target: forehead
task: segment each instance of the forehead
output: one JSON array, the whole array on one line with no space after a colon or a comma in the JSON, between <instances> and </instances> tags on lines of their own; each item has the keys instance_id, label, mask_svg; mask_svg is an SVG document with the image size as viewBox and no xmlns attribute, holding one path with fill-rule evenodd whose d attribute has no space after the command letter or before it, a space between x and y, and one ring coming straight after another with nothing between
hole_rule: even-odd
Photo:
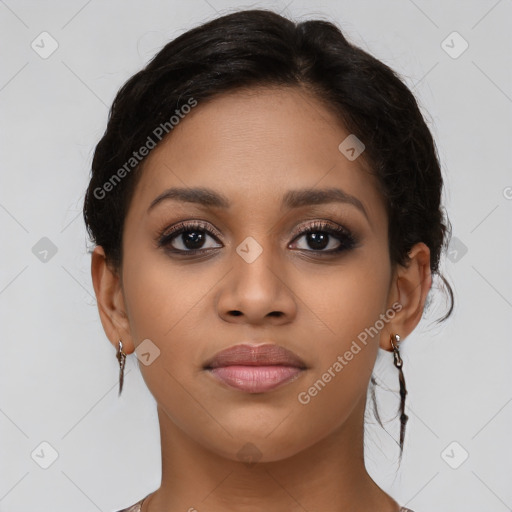
<instances>
[{"instance_id":1,"label":"forehead","mask_svg":"<svg viewBox=\"0 0 512 512\"><path fill-rule=\"evenodd\" d=\"M276 204L289 189L339 187L360 199L376 216L382 213L383 203L374 177L369 174L363 158L350 161L339 149L339 145L350 135L336 114L311 94L299 88L270 88L266 87L227 93L197 105L178 122L168 137L153 150L146 159L136 191L136 208L147 209L154 198L170 187L204 187L214 189L233 199L231 203L254 200L266 205Z\"/></svg>"}]
</instances>

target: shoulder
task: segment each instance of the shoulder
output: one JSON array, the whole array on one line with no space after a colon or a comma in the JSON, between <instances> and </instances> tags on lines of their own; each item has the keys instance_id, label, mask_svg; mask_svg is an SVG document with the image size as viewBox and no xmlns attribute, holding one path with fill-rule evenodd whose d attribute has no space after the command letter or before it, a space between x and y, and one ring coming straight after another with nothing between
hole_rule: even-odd
<instances>
[{"instance_id":1,"label":"shoulder","mask_svg":"<svg viewBox=\"0 0 512 512\"><path fill-rule=\"evenodd\" d=\"M142 503L143 502L145 498L144 498L139 501L131 506L118 511L116 512L140 512ZM415 512L410 509L405 507L401 507L399 512Z\"/></svg>"},{"instance_id":2,"label":"shoulder","mask_svg":"<svg viewBox=\"0 0 512 512\"><path fill-rule=\"evenodd\" d=\"M140 512L142 503L143 502L145 498L144 498L139 501L131 506L118 511L116 512Z\"/></svg>"}]
</instances>

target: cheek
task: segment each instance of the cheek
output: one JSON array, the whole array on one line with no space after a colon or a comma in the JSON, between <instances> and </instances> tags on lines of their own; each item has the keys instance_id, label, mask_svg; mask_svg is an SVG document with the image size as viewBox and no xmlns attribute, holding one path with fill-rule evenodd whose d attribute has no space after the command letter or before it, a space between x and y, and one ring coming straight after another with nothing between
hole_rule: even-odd
<instances>
[{"instance_id":1,"label":"cheek","mask_svg":"<svg viewBox=\"0 0 512 512\"><path fill-rule=\"evenodd\" d=\"M382 263L387 258L377 257L378 252L366 251L361 253L336 270L298 281L302 284L297 293L307 305L309 340L304 340L310 347L308 352L313 355L314 366L311 376L303 386L304 398L301 402L313 411L318 408L318 413L328 416L332 413L333 417L340 418L340 414L351 410L358 396L365 392L375 363L381 334L386 330L386 308L390 269Z\"/></svg>"},{"instance_id":2,"label":"cheek","mask_svg":"<svg viewBox=\"0 0 512 512\"><path fill-rule=\"evenodd\" d=\"M125 264L124 290L132 334L136 345L147 337L163 348L181 338L184 329L188 331L190 338L190 326L198 321L196 310L201 307L203 301L208 299L208 293L214 289L219 280L219 268L212 272L212 266L204 263L196 265L177 265L169 260L160 250L153 250L144 254L134 254Z\"/></svg>"},{"instance_id":3,"label":"cheek","mask_svg":"<svg viewBox=\"0 0 512 512\"><path fill-rule=\"evenodd\" d=\"M230 267L212 263L179 266L172 262L164 254L154 251L143 255L132 253L132 259L126 259L124 287L132 337L136 348L143 340L149 339L157 348L158 357L149 365L139 364L140 371L150 391L158 402L165 405L165 409L172 415L171 410L180 411L191 409L190 396L184 389L201 397L201 390L197 388L197 372L204 361L205 353L204 347L208 345L208 340L212 335L211 327L215 321L212 296L219 285L220 276L228 272ZM174 418L176 423L180 422L179 418Z\"/></svg>"},{"instance_id":4,"label":"cheek","mask_svg":"<svg viewBox=\"0 0 512 512\"><path fill-rule=\"evenodd\" d=\"M202 338L204 331L199 331L201 300L207 300L208 293L218 281L217 275L201 270L202 266L179 267L170 263L163 255L145 254L126 261L126 277L124 285L127 307L129 312L131 333L136 348L144 339L149 339L157 347L155 351L158 355L146 366L141 359L138 364L145 383L158 404L161 405L173 422L185 430L189 430L192 423L208 423L208 418L204 418L204 413L192 397L201 396L200 389L196 389L193 371L201 359L198 350L198 338ZM212 424L203 426L212 430Z\"/></svg>"},{"instance_id":5,"label":"cheek","mask_svg":"<svg viewBox=\"0 0 512 512\"><path fill-rule=\"evenodd\" d=\"M298 298L304 315L308 318L307 323L311 330L317 333L317 338L310 341L315 344L320 341L328 353L343 351L344 347L348 349L352 341L376 323L385 311L389 290L390 267L386 265L385 253L377 249L366 248L348 256L339 266L321 268L312 273L300 267L292 280L294 293ZM369 343L373 339L377 342L378 336L369 336Z\"/></svg>"},{"instance_id":6,"label":"cheek","mask_svg":"<svg viewBox=\"0 0 512 512\"><path fill-rule=\"evenodd\" d=\"M379 287L369 274L366 283L355 275L339 281L340 289L347 292L331 297L324 298L325 306L318 314L330 328L320 326L317 332L325 335L314 335L314 330L310 330L315 348L315 364L294 398L300 408L297 414L301 419L301 431L310 433L309 443L318 441L345 423L357 407L361 407L365 404L368 385L374 367L379 345L379 324L375 327L383 311L384 295Z\"/></svg>"}]
</instances>

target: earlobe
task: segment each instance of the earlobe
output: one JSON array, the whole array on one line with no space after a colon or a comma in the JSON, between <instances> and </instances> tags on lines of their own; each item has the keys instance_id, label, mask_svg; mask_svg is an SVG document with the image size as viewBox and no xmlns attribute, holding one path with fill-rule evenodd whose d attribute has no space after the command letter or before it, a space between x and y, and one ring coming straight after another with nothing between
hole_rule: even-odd
<instances>
[{"instance_id":1,"label":"earlobe","mask_svg":"<svg viewBox=\"0 0 512 512\"><path fill-rule=\"evenodd\" d=\"M129 322L126 312L120 278L119 274L107 263L104 250L102 246L96 246L92 254L91 265L91 274L101 322L106 335L114 347L118 348L118 340L122 338L123 346L123 351L128 354L134 352L134 346L130 335Z\"/></svg>"},{"instance_id":2,"label":"earlobe","mask_svg":"<svg viewBox=\"0 0 512 512\"><path fill-rule=\"evenodd\" d=\"M426 298L432 284L430 265L430 249L422 242L418 242L408 253L409 259L406 266L398 266L393 281L390 297L400 304L400 310L388 325L388 329L381 338L380 345L384 350L391 351L390 335L398 334L403 340L413 331L420 321L423 314Z\"/></svg>"}]
</instances>

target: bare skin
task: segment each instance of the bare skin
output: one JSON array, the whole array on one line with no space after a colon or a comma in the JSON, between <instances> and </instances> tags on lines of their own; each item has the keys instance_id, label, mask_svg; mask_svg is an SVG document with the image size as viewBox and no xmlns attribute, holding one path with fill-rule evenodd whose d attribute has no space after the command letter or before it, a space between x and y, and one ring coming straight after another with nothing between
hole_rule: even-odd
<instances>
[{"instance_id":1,"label":"bare skin","mask_svg":"<svg viewBox=\"0 0 512 512\"><path fill-rule=\"evenodd\" d=\"M123 236L123 262L119 273L107 266L102 246L95 249L92 260L92 277L103 327L114 348L120 338L128 355L146 338L160 349L160 354L149 366L139 364L145 382L157 401L162 451L162 485L143 503L143 512L203 512L362 511L397 512L400 506L375 484L365 469L363 454L363 419L367 388L379 347L390 352L390 333L406 338L420 321L431 284L429 247L420 242L412 248L408 266L391 266L387 238L388 223L384 203L375 180L365 170L362 156L351 162L337 148L349 133L330 111L307 92L299 89L277 88L230 93L198 105L148 157L127 214ZM309 366L296 379L270 392L252 394L224 386L203 369L204 362L220 350L248 340L256 343L273 342L296 352ZM397 302L402 307L349 363L306 405L297 400L299 393L307 391L367 327L371 326ZM317 190L333 187L343 190L360 200L367 215L351 203L332 202L287 209L280 204L287 191L306 188ZM166 199L147 212L152 201L170 187L207 187L226 197L232 206L224 208ZM157 247L158 234L182 221L206 222L202 255L176 254L168 250L191 251L180 234L164 247ZM325 253L347 244L342 235L329 235L324 249L310 243L302 232L315 221L325 221L331 226L344 226L356 239L355 246L336 253ZM247 237L255 239L263 252L250 264L235 251ZM239 458L248 442L257 447L257 464L248 464Z\"/></svg>"}]
</instances>

